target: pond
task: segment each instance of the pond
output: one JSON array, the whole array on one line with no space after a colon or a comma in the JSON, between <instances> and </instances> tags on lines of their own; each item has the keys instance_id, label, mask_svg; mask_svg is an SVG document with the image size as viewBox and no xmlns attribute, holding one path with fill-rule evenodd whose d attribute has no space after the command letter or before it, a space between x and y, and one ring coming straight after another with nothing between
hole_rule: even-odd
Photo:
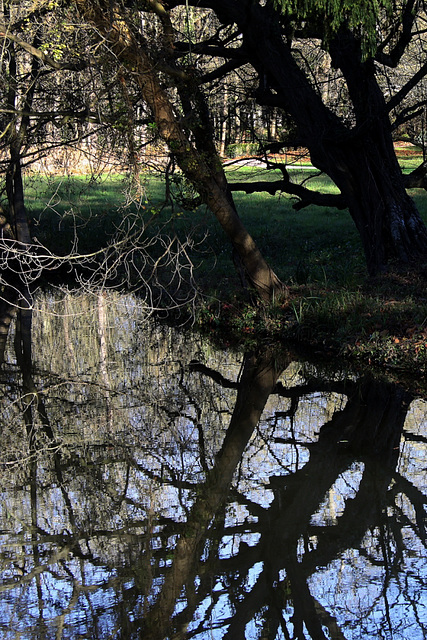
<instances>
[{"instance_id":1,"label":"pond","mask_svg":"<svg viewBox=\"0 0 427 640\"><path fill-rule=\"evenodd\" d=\"M240 639L347 639L372 638L421 640L427 634L426 505L427 400L367 372L304 361L291 350L264 347L252 353L217 350L201 335L155 323L135 297L115 293L39 295L32 311L5 311L0 324L1 389L0 572L0 630L4 639Z\"/></svg>"}]
</instances>

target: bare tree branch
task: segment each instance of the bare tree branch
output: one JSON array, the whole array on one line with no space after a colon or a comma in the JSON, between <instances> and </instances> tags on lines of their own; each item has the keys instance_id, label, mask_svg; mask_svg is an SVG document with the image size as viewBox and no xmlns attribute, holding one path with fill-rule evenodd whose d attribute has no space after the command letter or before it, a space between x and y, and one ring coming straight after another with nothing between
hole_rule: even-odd
<instances>
[{"instance_id":1,"label":"bare tree branch","mask_svg":"<svg viewBox=\"0 0 427 640\"><path fill-rule=\"evenodd\" d=\"M421 67L410 79L387 103L387 111L390 112L400 104L403 100L410 92L427 74L427 61Z\"/></svg>"},{"instance_id":2,"label":"bare tree branch","mask_svg":"<svg viewBox=\"0 0 427 640\"><path fill-rule=\"evenodd\" d=\"M306 206L313 205L332 207L344 210L347 206L341 194L324 194L307 188L301 185L292 182L284 165L276 165L270 162L269 164L279 167L284 178L274 181L240 182L230 183L230 189L233 191L242 191L248 194L259 192L265 192L274 195L279 191L297 196L300 200L292 206L298 211Z\"/></svg>"},{"instance_id":3,"label":"bare tree branch","mask_svg":"<svg viewBox=\"0 0 427 640\"><path fill-rule=\"evenodd\" d=\"M383 65L390 67L397 67L408 45L413 37L412 29L417 15L416 5L422 4L417 0L409 0L404 8L402 15L401 20L396 20L395 27L391 29L388 35L381 44L374 58ZM400 35L395 45L389 53L385 53L385 49L395 36L398 29L402 29Z\"/></svg>"}]
</instances>

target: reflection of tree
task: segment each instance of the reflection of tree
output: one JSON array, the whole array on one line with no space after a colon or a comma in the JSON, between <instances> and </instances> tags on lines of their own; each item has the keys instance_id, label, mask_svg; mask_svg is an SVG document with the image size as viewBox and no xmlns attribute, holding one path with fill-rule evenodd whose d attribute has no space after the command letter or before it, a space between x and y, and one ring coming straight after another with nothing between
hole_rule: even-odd
<instances>
[{"instance_id":1,"label":"reflection of tree","mask_svg":"<svg viewBox=\"0 0 427 640\"><path fill-rule=\"evenodd\" d=\"M426 542L424 488L399 462L400 444L411 396L397 387L372 378L316 377L315 366L291 379L288 353L277 359L267 352L245 357L239 371L240 359L230 354L217 354L219 365L198 339L139 323L131 312L115 330L115 301L81 303L84 337L77 339L76 310L67 298L68 319L51 317L45 327L52 332L52 353L38 351L41 328L24 313L17 318L14 344L22 378L7 361L2 375L11 405L21 404L21 425L12 437L2 422L2 444L13 444L14 455L3 454L1 529L10 533L0 554L1 592L17 598L19 588L32 605L21 610L20 634L25 627L27 637L64 638L81 636L133 638L206 638L220 628L222 638L346 638L351 625L357 625L369 637L375 617L393 633L398 631L397 608L405 606L412 612L409 635L422 637L424 621L421 607L423 587L417 564ZM425 451L425 437L414 430L406 435L407 444ZM61 356L73 349L73 372L60 368ZM366 604L360 594L364 576L372 576ZM360 612L346 599L353 590L360 599ZM355 584L346 590L345 567L350 567ZM25 450L19 464L12 465L20 444ZM33 365L29 340L31 328L35 336ZM58 329L68 322L63 343ZM36 621L23 611L38 611ZM0 624L5 625L6 613L0 613Z\"/></svg>"},{"instance_id":2,"label":"reflection of tree","mask_svg":"<svg viewBox=\"0 0 427 640\"><path fill-rule=\"evenodd\" d=\"M183 531L177 543L171 568L165 576L165 580L156 603L144 620L143 626L145 638L164 638L178 598L184 586L194 584L194 564L202 549L202 545L210 525L225 501L235 471L250 438L259 421L266 402L274 387L279 373L272 355L268 353L260 357L253 356L246 359L239 382L236 403L221 449L217 455L214 465L207 475L205 483L200 487L198 496L189 514ZM198 600L193 597L194 605Z\"/></svg>"},{"instance_id":3,"label":"reflection of tree","mask_svg":"<svg viewBox=\"0 0 427 640\"><path fill-rule=\"evenodd\" d=\"M294 611L292 620L297 637L302 637L304 624L312 638L326 638L321 626L327 626L330 634L336 633L336 623L332 616L319 615L319 605L311 595L307 583L308 577L320 566L325 566L347 548L358 548L367 530L381 523L384 500L398 455L398 446L408 406L408 396L393 387L363 379L353 390L344 409L334 415L330 422L322 427L318 442L310 446L310 459L301 469L291 476L271 478L275 497L264 519L259 521L258 529L263 532L258 546L263 550L259 559L264 561L264 571L268 572L268 584L286 584L287 594L293 601ZM355 455L365 461L365 469L356 497L347 501L343 512L334 525L313 528L310 524L311 518L318 510L327 492L337 479L354 461ZM274 626L283 628L284 622L277 610L278 594L273 592L267 598ZM234 617L226 637L236 637L236 618ZM248 610L244 598L238 605L244 612ZM279 575L284 568L286 572L285 581L280 581ZM305 543L303 552L298 548L301 540ZM317 539L314 549L313 534Z\"/></svg>"},{"instance_id":4,"label":"reflection of tree","mask_svg":"<svg viewBox=\"0 0 427 640\"><path fill-rule=\"evenodd\" d=\"M394 536L398 556L402 553L402 528L407 522L399 518L386 516L391 503L388 497L388 489L392 480L397 481L395 467L399 452L399 443L411 396L395 387L368 378L341 388L351 391L344 409L335 413L331 420L321 428L318 441L309 446L310 460L292 475L272 476L270 481L275 497L268 510L255 506L253 514L258 520L252 531L262 533L257 545L249 547L242 543L236 555L221 562L223 569L215 568L226 580L230 597L230 617L222 620L221 626L228 629L224 638L245 637L245 626L262 613L264 637L274 638L280 630L287 637L304 637L305 627L312 638L345 637L334 617L310 592L308 580L319 566L325 566L349 548L360 548L367 531L378 529L378 544L384 547L384 531L386 526ZM341 475L351 466L356 458L364 462L364 471L355 497L346 500L343 511L334 524L319 526L311 524L312 517L319 509L327 493ZM183 583L193 584L196 574L203 569L197 561L201 551L185 546L187 564L192 553L194 562L192 580L188 580L188 566L185 572L180 569L182 546L178 543L174 558L174 569L169 573L162 591L170 595L169 581L175 586L175 598L179 597ZM213 488L207 482L201 490L203 495L196 502L186 523L194 532L194 519L199 527L207 527L203 514L198 512L199 504L204 505L206 491L216 495L222 485L218 480ZM171 602L165 608L161 595L148 620L162 612L161 620L156 617L150 637L163 637L165 619L169 619L173 610ZM202 591L176 619L175 633L182 637L183 629L190 621L196 608L209 594ZM419 527L426 499L413 488L412 496L416 519L410 524L421 541L425 539L424 529ZM384 552L383 559L367 558L384 568L386 579L392 569L390 554ZM263 568L251 590L244 588L256 563L262 564ZM290 601L294 611L290 620L284 618L282 611ZM187 545L186 533L180 539L180 544ZM242 502L250 510L252 505L243 497ZM291 621L294 629L293 635L287 630ZM312 382L302 388L306 391L314 386ZM282 388L276 387L276 392L286 393ZM223 528L222 535L227 535L227 529ZM226 436L223 449L228 445Z\"/></svg>"}]
</instances>

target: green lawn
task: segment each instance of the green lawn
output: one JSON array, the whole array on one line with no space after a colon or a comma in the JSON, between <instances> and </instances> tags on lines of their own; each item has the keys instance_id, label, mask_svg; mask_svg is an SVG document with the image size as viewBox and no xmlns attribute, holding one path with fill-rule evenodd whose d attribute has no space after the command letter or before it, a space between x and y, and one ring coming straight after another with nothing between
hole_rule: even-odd
<instances>
[{"instance_id":1,"label":"green lawn","mask_svg":"<svg viewBox=\"0 0 427 640\"><path fill-rule=\"evenodd\" d=\"M128 181L124 175L101 175L94 180L86 176L56 177L47 179L39 175L26 178L26 200L31 218L33 235L56 253L67 254L77 235L79 251L83 253L94 251L111 240L121 223L129 214L138 216L142 223L150 222L146 235L174 233L183 238L190 233L194 235L195 245L191 257L197 267L197 275L202 289L217 294L240 287L232 264L229 246L219 225L205 206L188 212L177 202L165 205L165 185L159 176L143 177L143 190L137 202L130 198ZM356 287L363 282L366 272L359 235L347 211L311 206L297 212L292 207L293 199L285 195L272 196L264 192L247 195L242 192L235 192L234 197L240 215L266 258L284 282L292 284L320 283L337 286ZM329 193L337 192L336 188L326 176L317 174L314 169L295 165L289 170L296 181L304 180L307 187ZM254 167L237 168L233 165L228 170L230 182L280 179L280 173ZM413 195L423 216L427 220L427 201L424 193L418 190Z\"/></svg>"}]
</instances>

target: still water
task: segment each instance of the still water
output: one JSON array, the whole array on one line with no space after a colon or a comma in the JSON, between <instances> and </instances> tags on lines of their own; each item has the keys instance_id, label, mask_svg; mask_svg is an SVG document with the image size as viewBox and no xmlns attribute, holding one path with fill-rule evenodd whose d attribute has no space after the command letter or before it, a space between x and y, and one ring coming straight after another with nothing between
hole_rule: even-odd
<instances>
[{"instance_id":1,"label":"still water","mask_svg":"<svg viewBox=\"0 0 427 640\"><path fill-rule=\"evenodd\" d=\"M5 313L0 322L1 391L0 504L0 637L6 639L249 639L422 639L427 637L426 494L427 401L375 377L301 361L293 352L268 350L246 354L217 350L200 336L154 324L134 297L105 294L40 296L32 313Z\"/></svg>"}]
</instances>

